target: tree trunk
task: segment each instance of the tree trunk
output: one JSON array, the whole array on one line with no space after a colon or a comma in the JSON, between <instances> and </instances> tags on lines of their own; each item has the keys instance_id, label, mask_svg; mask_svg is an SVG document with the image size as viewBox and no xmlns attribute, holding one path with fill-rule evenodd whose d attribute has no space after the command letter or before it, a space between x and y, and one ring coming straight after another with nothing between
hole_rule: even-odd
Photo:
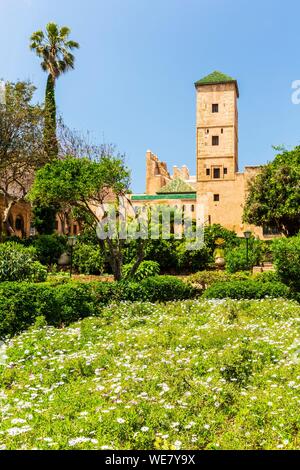
<instances>
[{"instance_id":1,"label":"tree trunk","mask_svg":"<svg viewBox=\"0 0 300 470\"><path fill-rule=\"evenodd\" d=\"M56 131L56 113L55 90L55 82L51 74L49 74L47 82L45 98L45 108L44 131L44 141L45 151L47 154L50 161L58 156L58 145Z\"/></svg>"},{"instance_id":2,"label":"tree trunk","mask_svg":"<svg viewBox=\"0 0 300 470\"><path fill-rule=\"evenodd\" d=\"M15 232L13 228L10 223L9 218L11 211L12 207L15 205L15 201L10 201L9 204L6 200L5 202L5 208L3 214L3 226L5 227L6 231L6 233L8 236L15 235Z\"/></svg>"},{"instance_id":3,"label":"tree trunk","mask_svg":"<svg viewBox=\"0 0 300 470\"><path fill-rule=\"evenodd\" d=\"M114 276L114 280L116 281L120 281L122 277L122 263L118 256L116 257L114 261L114 270L113 272Z\"/></svg>"}]
</instances>

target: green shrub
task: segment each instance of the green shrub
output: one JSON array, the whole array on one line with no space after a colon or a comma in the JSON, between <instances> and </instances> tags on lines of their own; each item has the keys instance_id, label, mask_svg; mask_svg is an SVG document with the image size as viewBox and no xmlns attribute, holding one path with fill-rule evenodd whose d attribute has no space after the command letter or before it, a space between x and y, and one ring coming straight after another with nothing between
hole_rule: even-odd
<instances>
[{"instance_id":1,"label":"green shrub","mask_svg":"<svg viewBox=\"0 0 300 470\"><path fill-rule=\"evenodd\" d=\"M165 302L171 300L180 300L194 298L199 291L194 287L173 276L163 275L165 276L155 276L143 279L142 281L122 281L114 284L111 293L113 300L122 301L122 300L129 301L138 301Z\"/></svg>"},{"instance_id":2,"label":"green shrub","mask_svg":"<svg viewBox=\"0 0 300 470\"><path fill-rule=\"evenodd\" d=\"M16 283L4 283L0 285L0 338L5 336L14 334L28 327L34 323L37 317L44 316L48 324L56 326L63 324L68 324L81 318L92 315L96 312L97 308L93 301L94 299L90 285L81 283L72 283L59 285L55 286L48 283L41 284L23 283Z\"/></svg>"},{"instance_id":3,"label":"green shrub","mask_svg":"<svg viewBox=\"0 0 300 470\"><path fill-rule=\"evenodd\" d=\"M95 314L97 310L92 290L91 285L87 283L67 283L54 288L55 294L55 300L58 305L58 309L60 313L60 323L68 324L80 318L83 318Z\"/></svg>"},{"instance_id":4,"label":"green shrub","mask_svg":"<svg viewBox=\"0 0 300 470\"><path fill-rule=\"evenodd\" d=\"M180 272L194 272L205 269L208 265L211 259L210 258L209 252L206 246L204 246L198 250L190 250L186 249L187 244L184 242L177 247L178 268Z\"/></svg>"},{"instance_id":5,"label":"green shrub","mask_svg":"<svg viewBox=\"0 0 300 470\"><path fill-rule=\"evenodd\" d=\"M33 282L43 282L47 280L48 273L47 268L38 261L33 261L30 268L30 273L29 280Z\"/></svg>"},{"instance_id":6,"label":"green shrub","mask_svg":"<svg viewBox=\"0 0 300 470\"><path fill-rule=\"evenodd\" d=\"M130 275L130 272L132 268L134 263L127 264L123 266L122 272L125 279L127 279L130 276L130 278L135 281L140 281L148 277L154 276L159 274L160 272L160 266L158 262L154 261L142 261L138 268L134 274L135 275L131 276Z\"/></svg>"},{"instance_id":7,"label":"green shrub","mask_svg":"<svg viewBox=\"0 0 300 470\"><path fill-rule=\"evenodd\" d=\"M33 242L33 245L36 251L37 256L39 261L43 264L49 266L55 264L57 264L58 260L62 254L66 251L67 247L67 238L64 236L53 234L55 235L41 235L35 238Z\"/></svg>"},{"instance_id":8,"label":"green shrub","mask_svg":"<svg viewBox=\"0 0 300 470\"><path fill-rule=\"evenodd\" d=\"M214 224L205 227L204 234L204 239L205 243L211 255L216 247L215 242L218 238L221 238L225 241L224 246L227 248L232 248L237 246L240 244L240 240L237 236L235 232L227 229L223 227L219 224Z\"/></svg>"},{"instance_id":9,"label":"green shrub","mask_svg":"<svg viewBox=\"0 0 300 470\"><path fill-rule=\"evenodd\" d=\"M101 282L97 281L90 283L90 284L93 294L93 298L97 309L100 309L101 307L110 303L117 299L117 297L118 297L116 293L118 284L122 284L121 283L111 282Z\"/></svg>"},{"instance_id":10,"label":"green shrub","mask_svg":"<svg viewBox=\"0 0 300 470\"><path fill-rule=\"evenodd\" d=\"M36 259L36 251L31 247L25 247L18 243L14 242L7 242L0 245L0 282L11 281L43 281L46 279L47 273Z\"/></svg>"},{"instance_id":11,"label":"green shrub","mask_svg":"<svg viewBox=\"0 0 300 470\"><path fill-rule=\"evenodd\" d=\"M180 300L189 299L195 297L197 293L196 289L190 285L175 277L171 276L155 276L143 280L139 284L145 291L146 296L144 300L148 300L152 302L159 301Z\"/></svg>"},{"instance_id":12,"label":"green shrub","mask_svg":"<svg viewBox=\"0 0 300 470\"><path fill-rule=\"evenodd\" d=\"M248 347L250 346L246 343L239 346L236 350L225 353L225 360L221 368L221 374L227 382L232 382L238 386L243 386L247 385L252 374L253 370L253 351Z\"/></svg>"},{"instance_id":13,"label":"green shrub","mask_svg":"<svg viewBox=\"0 0 300 470\"><path fill-rule=\"evenodd\" d=\"M102 274L104 267L104 259L103 254L100 247L89 244L81 243L75 245L73 256L73 266L79 273L84 274Z\"/></svg>"},{"instance_id":14,"label":"green shrub","mask_svg":"<svg viewBox=\"0 0 300 470\"><path fill-rule=\"evenodd\" d=\"M171 300L181 300L195 297L197 290L182 281L172 276L154 276L138 282L100 282L84 283L74 282L46 283L36 284L24 282L5 282L0 285L0 339L7 335L12 335L34 324L37 318L42 316L48 324L56 326L65 325L84 317L100 314L103 306L113 302L148 300L152 302L163 302Z\"/></svg>"},{"instance_id":15,"label":"green shrub","mask_svg":"<svg viewBox=\"0 0 300 470\"><path fill-rule=\"evenodd\" d=\"M253 279L258 282L280 282L280 279L277 273L273 271L268 271L264 272L255 274L252 275L252 279Z\"/></svg>"},{"instance_id":16,"label":"green shrub","mask_svg":"<svg viewBox=\"0 0 300 470\"><path fill-rule=\"evenodd\" d=\"M260 263L262 256L261 242L253 239L249 239L248 260L248 266L247 264L246 249L245 242L238 247L231 249L225 251L226 271L233 273L239 271L247 270L251 267L256 265Z\"/></svg>"},{"instance_id":17,"label":"green shrub","mask_svg":"<svg viewBox=\"0 0 300 470\"><path fill-rule=\"evenodd\" d=\"M237 280L241 281L248 280L250 273L245 271L241 272L231 273L224 271L219 271L215 270L213 271L200 271L190 276L189 276L188 280L194 285L198 286L200 289L204 290L217 282L223 282L228 281Z\"/></svg>"},{"instance_id":18,"label":"green shrub","mask_svg":"<svg viewBox=\"0 0 300 470\"><path fill-rule=\"evenodd\" d=\"M181 241L179 240L174 240L174 237L169 240L165 240L161 239L148 241L145 250L145 260L154 261L159 262L161 271L164 272L175 272L178 268L178 263L177 248Z\"/></svg>"},{"instance_id":19,"label":"green shrub","mask_svg":"<svg viewBox=\"0 0 300 470\"><path fill-rule=\"evenodd\" d=\"M274 264L279 277L281 281L292 287L292 288L300 292L300 235L289 238L283 238L273 241L273 250Z\"/></svg>"},{"instance_id":20,"label":"green shrub","mask_svg":"<svg viewBox=\"0 0 300 470\"><path fill-rule=\"evenodd\" d=\"M220 282L214 284L205 291L203 295L204 298L217 299L231 298L234 299L262 299L266 297L279 298L292 298L292 291L285 284L278 282L258 282L254 280L249 280L241 282L239 281Z\"/></svg>"},{"instance_id":21,"label":"green shrub","mask_svg":"<svg viewBox=\"0 0 300 470\"><path fill-rule=\"evenodd\" d=\"M147 300L147 292L143 284L144 281L140 282L132 281L120 281L122 282L115 283L112 294L112 299L117 302L124 301L132 301L130 302ZM150 298L149 301L153 301Z\"/></svg>"}]
</instances>

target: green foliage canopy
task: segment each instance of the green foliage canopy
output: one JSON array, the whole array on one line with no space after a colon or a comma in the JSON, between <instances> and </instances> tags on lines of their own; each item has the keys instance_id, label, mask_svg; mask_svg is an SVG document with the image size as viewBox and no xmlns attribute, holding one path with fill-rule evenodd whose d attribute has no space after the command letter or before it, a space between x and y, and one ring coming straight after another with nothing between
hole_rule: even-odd
<instances>
[{"instance_id":1,"label":"green foliage canopy","mask_svg":"<svg viewBox=\"0 0 300 470\"><path fill-rule=\"evenodd\" d=\"M278 230L288 236L296 235L300 229L300 146L296 146L292 151L285 150L275 157L274 161L262 167L261 173L256 176L250 183L249 187L249 191L244 210L244 221L259 226L265 225Z\"/></svg>"}]
</instances>

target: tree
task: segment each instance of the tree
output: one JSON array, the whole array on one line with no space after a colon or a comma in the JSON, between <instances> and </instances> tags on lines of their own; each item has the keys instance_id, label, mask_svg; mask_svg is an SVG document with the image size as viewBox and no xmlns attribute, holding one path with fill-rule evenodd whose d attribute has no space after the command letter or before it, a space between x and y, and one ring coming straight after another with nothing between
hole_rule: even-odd
<instances>
[{"instance_id":1,"label":"tree","mask_svg":"<svg viewBox=\"0 0 300 470\"><path fill-rule=\"evenodd\" d=\"M2 222L8 234L14 234L14 230L10 222L10 216L12 207L20 201L24 200L32 182L34 175L34 171L42 165L46 161L46 156L43 150L43 109L38 105L32 105L32 99L36 88L31 83L23 82L18 82L16 83L6 83L5 90L5 100L0 106L0 193L3 197L4 207Z\"/></svg>"},{"instance_id":2,"label":"tree","mask_svg":"<svg viewBox=\"0 0 300 470\"><path fill-rule=\"evenodd\" d=\"M40 30L33 33L30 39L30 48L35 51L38 57L42 58L41 67L48 75L45 97L45 110L44 139L45 151L51 157L56 157L58 154L58 146L56 134L56 113L55 90L56 80L64 73L74 68L74 64L75 58L71 51L79 48L79 43L69 39L71 30L65 26L59 28L57 24L51 22L47 24L45 33Z\"/></svg>"},{"instance_id":3,"label":"tree","mask_svg":"<svg viewBox=\"0 0 300 470\"><path fill-rule=\"evenodd\" d=\"M298 233L300 229L300 146L296 146L294 150L290 151L285 150L280 154L277 155L273 161L262 167L261 172L249 183L249 191L244 209L244 214L243 218L245 222L261 226L265 225L269 227L277 230L287 236L292 236Z\"/></svg>"},{"instance_id":4,"label":"tree","mask_svg":"<svg viewBox=\"0 0 300 470\"><path fill-rule=\"evenodd\" d=\"M81 158L86 157L91 160L96 160L106 155L112 155L115 153L116 149L114 145L104 144L99 144L94 142L89 131L84 132L69 128L64 121L62 117L59 117L57 124L57 137L59 149L59 157L72 156L76 158Z\"/></svg>"},{"instance_id":5,"label":"tree","mask_svg":"<svg viewBox=\"0 0 300 470\"><path fill-rule=\"evenodd\" d=\"M52 235L55 230L56 222L57 208L53 206L48 206L44 207L40 205L35 205L32 209L32 216L33 214L32 222L34 227L40 235Z\"/></svg>"},{"instance_id":6,"label":"tree","mask_svg":"<svg viewBox=\"0 0 300 470\"><path fill-rule=\"evenodd\" d=\"M115 202L119 196L125 196L129 190L130 174L120 155L103 155L96 161L92 161L87 158L66 157L65 159L59 159L47 164L36 173L35 180L29 195L29 199L33 204L37 201L44 206L50 205L58 207L62 212L70 208L77 219L81 220L82 224L96 230L96 226L107 214L107 210L104 204L108 202ZM123 254L126 240L118 236L114 238L108 238L99 241L103 249L106 259L110 264L116 280L121 279L122 272ZM143 258L142 241L137 251L137 260L133 269L137 269Z\"/></svg>"},{"instance_id":7,"label":"tree","mask_svg":"<svg viewBox=\"0 0 300 470\"><path fill-rule=\"evenodd\" d=\"M104 144L100 145L92 141L91 136L89 132L81 132L74 129L70 129L64 122L62 117L60 116L57 122L58 158L64 158L69 155L76 158L81 158L86 157L91 160L97 160L106 155L113 155L116 151L115 146ZM55 206L43 207L39 201L36 201L33 210L33 224L39 233L40 234L50 234L55 231L56 217L60 218L62 233L67 234L67 228L71 222L71 209L68 205L62 210Z\"/></svg>"}]
</instances>

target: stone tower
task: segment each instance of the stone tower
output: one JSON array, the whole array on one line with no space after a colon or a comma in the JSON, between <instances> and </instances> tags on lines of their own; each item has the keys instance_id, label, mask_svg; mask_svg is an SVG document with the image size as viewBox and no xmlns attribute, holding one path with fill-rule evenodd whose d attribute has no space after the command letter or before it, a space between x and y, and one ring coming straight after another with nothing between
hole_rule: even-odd
<instances>
[{"instance_id":1,"label":"stone tower","mask_svg":"<svg viewBox=\"0 0 300 470\"><path fill-rule=\"evenodd\" d=\"M197 175L198 187L200 190L203 182L203 190L205 190L207 185L205 183L214 181L218 182L226 180L234 180L236 172L238 171L238 123L237 100L239 94L237 82L232 78L219 72L213 72L213 73L196 82L196 137L197 159Z\"/></svg>"},{"instance_id":2,"label":"stone tower","mask_svg":"<svg viewBox=\"0 0 300 470\"><path fill-rule=\"evenodd\" d=\"M197 194L205 200L206 218L207 224L219 223L239 233L243 230L242 215L246 188L244 174L238 172L238 123L237 100L239 96L238 84L236 80L220 72L216 71L196 82L196 144L197 166Z\"/></svg>"}]
</instances>

